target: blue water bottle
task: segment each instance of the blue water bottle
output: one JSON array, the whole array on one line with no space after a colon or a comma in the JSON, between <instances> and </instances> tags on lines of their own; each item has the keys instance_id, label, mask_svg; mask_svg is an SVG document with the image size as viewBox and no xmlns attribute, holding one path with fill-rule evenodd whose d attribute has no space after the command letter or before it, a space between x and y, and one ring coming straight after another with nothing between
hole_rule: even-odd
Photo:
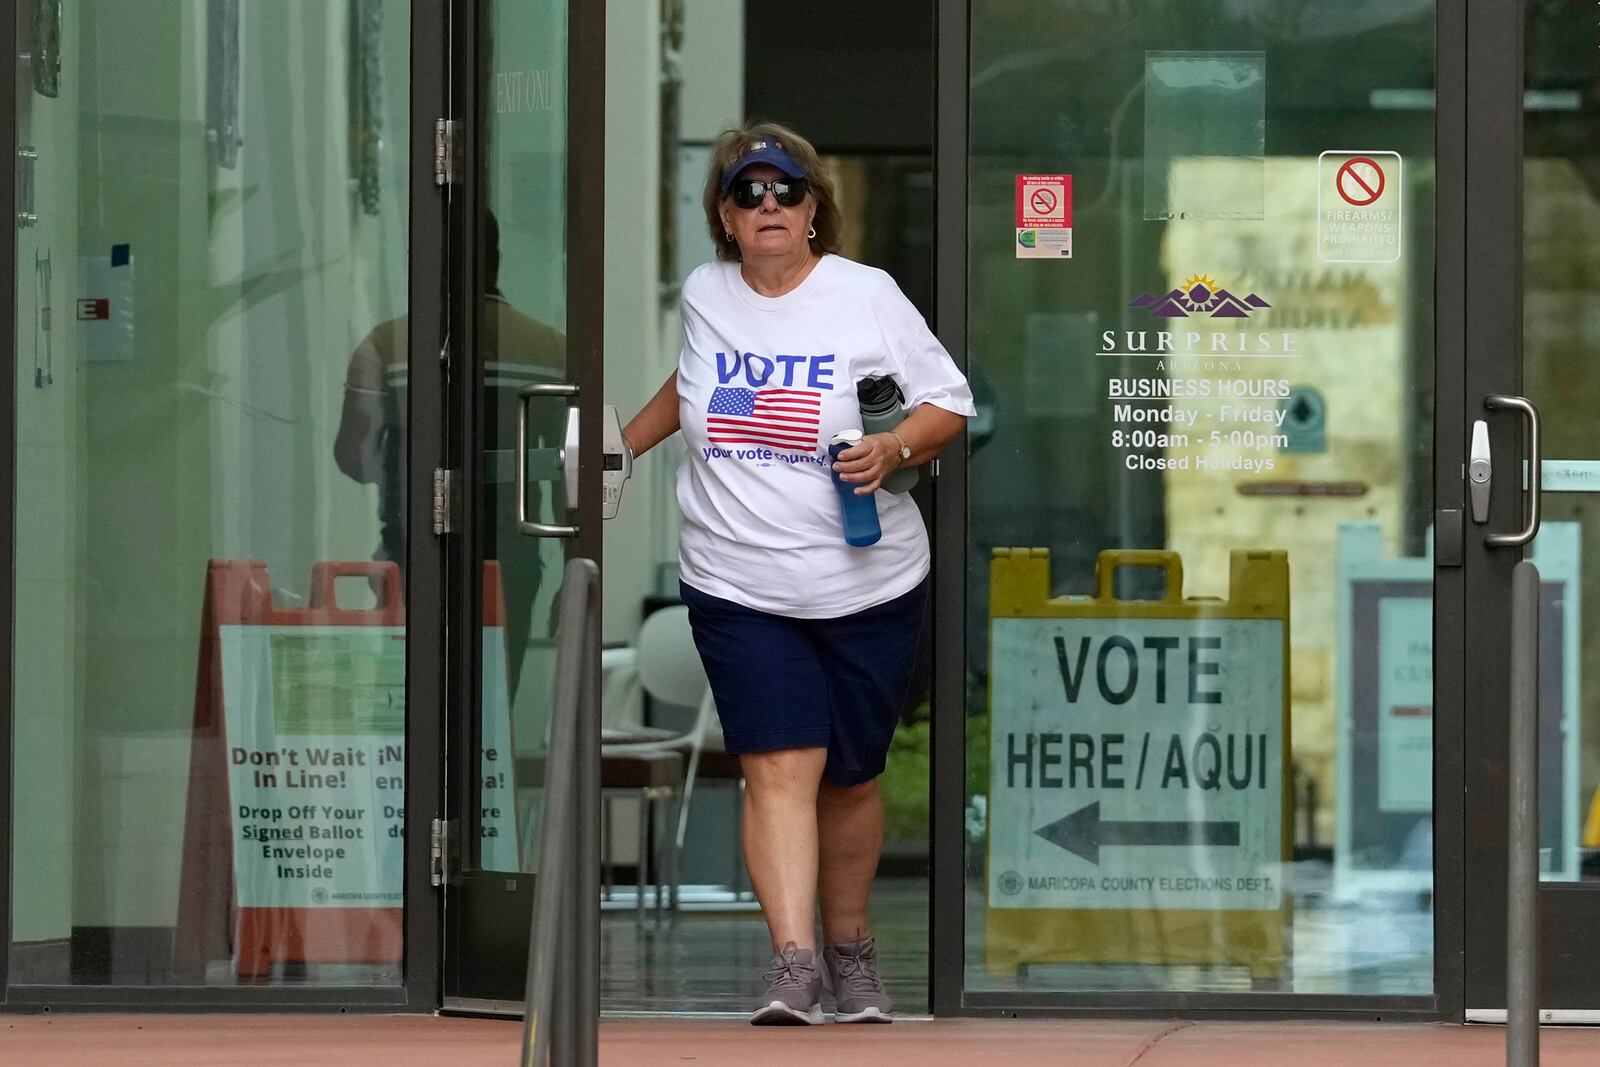
<instances>
[{"instance_id":1,"label":"blue water bottle","mask_svg":"<svg viewBox=\"0 0 1600 1067\"><path fill-rule=\"evenodd\" d=\"M829 443L830 474L840 501L843 531L846 543L854 547L866 547L875 544L882 537L874 494L856 494L856 484L844 482L832 468L832 463L840 453L861 444L864 435L860 429L846 429L835 434Z\"/></svg>"}]
</instances>

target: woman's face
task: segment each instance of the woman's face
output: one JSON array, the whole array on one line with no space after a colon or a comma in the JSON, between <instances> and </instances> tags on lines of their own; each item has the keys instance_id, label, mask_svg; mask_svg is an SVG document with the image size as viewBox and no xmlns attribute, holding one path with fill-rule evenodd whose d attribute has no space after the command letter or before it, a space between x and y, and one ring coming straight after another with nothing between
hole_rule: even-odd
<instances>
[{"instance_id":1,"label":"woman's face","mask_svg":"<svg viewBox=\"0 0 1600 1067\"><path fill-rule=\"evenodd\" d=\"M779 204L769 189L758 206L751 209L740 209L728 195L721 200L720 212L725 231L730 232L739 246L743 258L772 256L781 258L796 255L808 241L807 234L816 210L815 201L809 192L801 203L789 208ZM768 182L784 176L778 168L765 164L755 164L739 172L738 179Z\"/></svg>"}]
</instances>

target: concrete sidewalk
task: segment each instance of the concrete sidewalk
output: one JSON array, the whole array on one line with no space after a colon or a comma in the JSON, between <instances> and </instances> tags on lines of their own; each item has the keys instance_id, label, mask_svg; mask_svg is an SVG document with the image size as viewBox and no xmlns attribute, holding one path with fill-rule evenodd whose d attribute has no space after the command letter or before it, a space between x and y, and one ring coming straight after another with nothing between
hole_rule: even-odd
<instances>
[{"instance_id":1,"label":"concrete sidewalk","mask_svg":"<svg viewBox=\"0 0 1600 1067\"><path fill-rule=\"evenodd\" d=\"M903 1021L890 1026L828 1026L800 1029L755 1029L738 1020L608 1020L601 1029L603 1067L818 1067L974 1067L991 1063L1008 1067L1388 1067L1495 1067L1503 1063L1504 1031L1496 1027L1323 1022L1228 1023L979 1020ZM521 1028L517 1021L403 1016L50 1016L0 1016L0 1062L9 1067L59 1067L68 1063L140 1067L264 1065L275 1067L438 1067L509 1067L517 1062ZM1600 1063L1600 1029L1549 1028L1543 1038L1542 1067L1590 1067Z\"/></svg>"}]
</instances>

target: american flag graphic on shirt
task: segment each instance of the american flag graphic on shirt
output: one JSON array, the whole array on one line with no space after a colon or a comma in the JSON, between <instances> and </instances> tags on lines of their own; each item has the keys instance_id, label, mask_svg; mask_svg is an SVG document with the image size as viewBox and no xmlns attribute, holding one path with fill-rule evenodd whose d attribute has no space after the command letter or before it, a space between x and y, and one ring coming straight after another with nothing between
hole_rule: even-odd
<instances>
[{"instance_id":1,"label":"american flag graphic on shirt","mask_svg":"<svg viewBox=\"0 0 1600 1067\"><path fill-rule=\"evenodd\" d=\"M719 387L714 390L708 406L707 425L709 441L714 444L753 444L798 451L815 451L818 446L820 419L821 391L808 389Z\"/></svg>"}]
</instances>

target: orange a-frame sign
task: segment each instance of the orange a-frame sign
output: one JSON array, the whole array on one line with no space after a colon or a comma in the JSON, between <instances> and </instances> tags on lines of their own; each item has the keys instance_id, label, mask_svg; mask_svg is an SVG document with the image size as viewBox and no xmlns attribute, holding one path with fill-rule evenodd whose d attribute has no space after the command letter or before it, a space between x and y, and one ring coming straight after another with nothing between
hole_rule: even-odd
<instances>
[{"instance_id":1,"label":"orange a-frame sign","mask_svg":"<svg viewBox=\"0 0 1600 1067\"><path fill-rule=\"evenodd\" d=\"M351 963L400 965L403 953L403 907L389 905L276 907L242 906L236 880L235 847L239 831L234 818L224 680L224 627L262 627L281 634L284 627L384 627L402 641L406 619L399 567L391 562L324 562L313 566L310 601L304 608L275 605L267 565L260 561L213 560L209 563L201 626L189 787L174 958L180 974L199 981L208 962L231 959L238 978L265 978L276 963ZM370 609L340 608L334 595L337 578L368 578L378 592L378 603ZM485 567L483 598L486 627L504 627L504 608L498 565L490 561Z\"/></svg>"}]
</instances>

